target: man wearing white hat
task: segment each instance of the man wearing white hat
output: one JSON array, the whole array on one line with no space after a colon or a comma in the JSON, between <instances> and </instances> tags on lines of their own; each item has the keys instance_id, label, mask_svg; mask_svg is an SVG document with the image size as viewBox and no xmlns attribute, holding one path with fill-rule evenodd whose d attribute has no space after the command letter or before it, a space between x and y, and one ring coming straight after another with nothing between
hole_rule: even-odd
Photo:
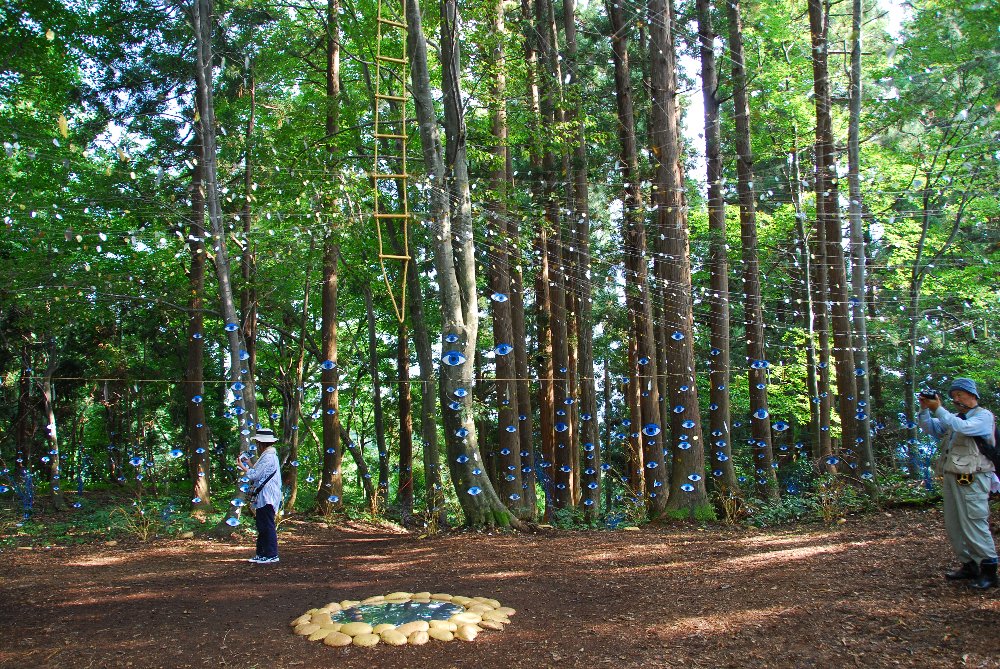
<instances>
[{"instance_id":1,"label":"man wearing white hat","mask_svg":"<svg viewBox=\"0 0 1000 669\"><path fill-rule=\"evenodd\" d=\"M251 491L257 493L253 505L257 530L256 555L247 561L257 564L279 563L275 515L282 499L280 464L274 445L278 440L271 429L259 429L253 437L264 449L252 467L242 456L236 463L249 481Z\"/></svg>"},{"instance_id":2,"label":"man wearing white hat","mask_svg":"<svg viewBox=\"0 0 1000 669\"><path fill-rule=\"evenodd\" d=\"M953 414L942 407L940 397L934 393L921 393L919 397L921 408L918 418L920 425L925 432L939 438L939 454L935 467L942 480L943 509L946 531L953 550L962 564L960 568L945 575L950 580L971 580L973 588L983 590L998 586L996 545L990 532L988 498L995 471L993 463L979 451L976 436L992 444L994 437L994 415L979 405L979 395L975 382L967 378L956 378L947 391L958 412Z\"/></svg>"}]
</instances>

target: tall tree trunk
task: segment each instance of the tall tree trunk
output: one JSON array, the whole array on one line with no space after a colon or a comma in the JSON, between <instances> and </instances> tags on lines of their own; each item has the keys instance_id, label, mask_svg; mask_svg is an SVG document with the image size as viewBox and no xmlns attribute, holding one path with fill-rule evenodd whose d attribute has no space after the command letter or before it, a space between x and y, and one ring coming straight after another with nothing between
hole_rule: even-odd
<instances>
[{"instance_id":1,"label":"tall tree trunk","mask_svg":"<svg viewBox=\"0 0 1000 669\"><path fill-rule=\"evenodd\" d=\"M831 306L831 320L834 342L833 352L837 373L838 405L841 423L843 449L852 453L856 445L857 426L856 411L857 392L844 253L843 249L836 166L834 152L830 90L827 56L829 19L828 0L808 0L808 7L812 45L816 123L817 202L823 200L822 209L818 209L817 227L823 226L825 234L825 262L828 272L828 295ZM849 473L854 462L850 462L842 470Z\"/></svg>"},{"instance_id":2,"label":"tall tree trunk","mask_svg":"<svg viewBox=\"0 0 1000 669\"><path fill-rule=\"evenodd\" d=\"M200 118L202 158L204 173L205 197L213 242L214 260L219 287L219 293L229 352L228 378L233 392L233 412L236 416L240 453L247 451L257 424L255 382L244 363L248 355L236 308L224 224L218 194L216 128L212 83L212 0L193 0L191 16L195 34L197 65L196 69L197 81L196 103ZM223 519L216 528L216 532L225 533L238 524L243 495L239 492L236 502L230 504Z\"/></svg>"},{"instance_id":3,"label":"tall tree trunk","mask_svg":"<svg viewBox=\"0 0 1000 669\"><path fill-rule=\"evenodd\" d=\"M573 400L570 394L569 347L567 321L566 277L561 240L561 204L555 183L559 179L556 155L550 145L546 145L542 155L543 193L545 220L538 233L546 238L541 251L545 259L547 275L544 309L547 313L539 322L539 327L546 327L551 347L551 388L553 405L552 430L552 458L545 457L550 464L552 487L551 501L555 508L570 508L574 500L573 482L576 460L574 456L574 427L568 417L566 399ZM549 0L535 0L535 20L538 49L540 89L540 116L547 127L554 128L563 118L559 105L559 86L561 79L553 11Z\"/></svg>"},{"instance_id":4,"label":"tall tree trunk","mask_svg":"<svg viewBox=\"0 0 1000 669\"><path fill-rule=\"evenodd\" d=\"M767 370L769 366L765 346L757 241L753 165L749 118L749 109L739 0L725 2L728 9L735 113L738 192L739 197L744 285L751 431L754 442L752 451L756 485L762 496L772 499L779 498L773 455L772 437L767 394Z\"/></svg>"},{"instance_id":5,"label":"tall tree trunk","mask_svg":"<svg viewBox=\"0 0 1000 669\"><path fill-rule=\"evenodd\" d=\"M664 299L664 324L669 323L672 331L665 343L667 384L669 392L667 403L682 431L673 435L669 499L663 504L664 492L655 493L666 472L648 469L647 489L651 498L650 510L656 517L664 510L681 517L712 518L714 513L708 501L704 477L704 442L700 421L698 395L695 376L691 271L686 210L683 205L683 185L680 163L680 141L677 119L676 65L672 11L667 0L649 0L652 109L650 119L653 154L658 158L654 183L654 202L659 230L664 239ZM662 431L662 424L649 424L642 427L643 434Z\"/></svg>"},{"instance_id":6,"label":"tall tree trunk","mask_svg":"<svg viewBox=\"0 0 1000 669\"><path fill-rule=\"evenodd\" d=\"M343 455L339 411L338 322L338 299L340 246L337 240L335 214L330 213L324 238L321 297L321 362L322 459L322 468L316 502L316 512L323 516L342 508L343 487L342 466ZM336 150L334 139L339 131L340 59L340 47L339 0L328 0L326 10L326 102L325 129L329 158L327 170L332 171ZM331 213L339 209L335 200L330 208Z\"/></svg>"},{"instance_id":7,"label":"tall tree trunk","mask_svg":"<svg viewBox=\"0 0 1000 669\"><path fill-rule=\"evenodd\" d=\"M853 341L856 348L854 362L857 368L857 417L859 461L859 473L871 498L877 498L876 465L872 443L871 427L872 413L869 378L866 296L866 255L864 226L862 216L862 197L860 183L860 121L862 93L862 25L863 15L862 0L852 0L850 111L848 150L849 207L852 259L852 287L850 300L854 324Z\"/></svg>"},{"instance_id":8,"label":"tall tree trunk","mask_svg":"<svg viewBox=\"0 0 1000 669\"><path fill-rule=\"evenodd\" d=\"M377 344L376 326L372 294L369 285L365 284L362 288L367 316L368 336L369 371L372 382L374 424L379 467L379 473L377 489L377 496L373 510L384 509L388 500L389 472L389 456L385 436L385 428L381 394L381 379L378 365L379 359Z\"/></svg>"},{"instance_id":9,"label":"tall tree trunk","mask_svg":"<svg viewBox=\"0 0 1000 669\"><path fill-rule=\"evenodd\" d=\"M411 66L412 88L423 153L431 186L431 215L437 233L432 240L442 313L442 357L440 393L450 473L468 526L475 527L508 526L517 522L499 499L489 479L481 469L482 460L477 443L471 403L472 369L478 331L478 312L471 219L464 215L453 222L449 200L450 193L430 86L426 46L418 0L406 0L408 38L407 49ZM457 7L449 0L443 4L442 39L446 117L451 126L448 138L460 145L451 147L448 154L455 157L451 172L456 182L465 177L464 124L461 117L458 60ZM459 410L448 408L454 398L459 404ZM460 389L466 389L465 393L455 394Z\"/></svg>"},{"instance_id":10,"label":"tall tree trunk","mask_svg":"<svg viewBox=\"0 0 1000 669\"><path fill-rule=\"evenodd\" d=\"M590 220L587 145L582 104L583 90L578 78L575 0L564 0L564 30L566 38L566 55L570 77L568 82L571 99L567 121L574 125L575 139L573 158L573 171L575 186L575 222L573 238L577 255L572 276L576 305L576 326L578 347L577 380L579 395L578 412L579 418L579 441L582 452L580 490L585 516L589 521L595 519L599 508L601 478L596 384L593 351L593 319L590 242Z\"/></svg>"},{"instance_id":11,"label":"tall tree trunk","mask_svg":"<svg viewBox=\"0 0 1000 669\"><path fill-rule=\"evenodd\" d=\"M627 392L632 423L629 440L630 456L626 458L627 482L634 493L641 496L644 491L642 445L647 442L649 459L659 471L664 471L663 432L642 438L640 430L643 424L660 422L659 366L656 351L652 304L649 285L646 229L642 213L643 207L635 129L634 105L628 47L628 28L623 7L613 0L606 3L612 30L611 42L615 71L615 82L620 148L619 160L624 188L622 230L625 267L626 308L629 314L631 334L629 361L630 379Z\"/></svg>"},{"instance_id":12,"label":"tall tree trunk","mask_svg":"<svg viewBox=\"0 0 1000 669\"><path fill-rule=\"evenodd\" d=\"M398 413L400 425L399 442L399 478L397 496L397 503L403 524L408 525L412 522L414 498L413 475L413 436L412 399L410 393L408 335L405 323L401 323L398 328L397 347L398 401Z\"/></svg>"},{"instance_id":13,"label":"tall tree trunk","mask_svg":"<svg viewBox=\"0 0 1000 669\"><path fill-rule=\"evenodd\" d=\"M727 229L723 183L720 118L720 102L718 96L718 78L713 44L715 37L710 0L697 0L705 133L711 278L709 299L710 361L710 443L706 446L712 453L712 479L716 491L723 496L740 496L741 492L732 459L732 444L730 387L730 324Z\"/></svg>"},{"instance_id":14,"label":"tall tree trunk","mask_svg":"<svg viewBox=\"0 0 1000 669\"><path fill-rule=\"evenodd\" d=\"M254 73L248 64L247 76L250 105L245 134L244 173L244 200L241 216L243 227L243 244L241 258L242 285L240 293L240 312L242 316L242 327L247 356L245 363L251 378L256 378L256 339L258 327L258 307L256 287L256 267L255 246L251 238L253 187L253 135L256 117L256 81Z\"/></svg>"},{"instance_id":15,"label":"tall tree trunk","mask_svg":"<svg viewBox=\"0 0 1000 669\"><path fill-rule=\"evenodd\" d=\"M543 213L534 223L536 232L533 241L533 255L538 264L535 273L535 299L536 359L537 363L540 446L541 461L537 464L541 472L545 497L544 518L550 519L553 502L553 467L556 445L554 384L551 301L549 293L550 281L550 264L547 249L550 232ZM542 104L542 90L545 77L543 63L543 36L549 32L538 27L542 10L529 0L522 0L521 6L527 71L527 103L530 110L529 125L536 140L529 145L529 159L531 167L534 201L542 213L546 211L548 173L544 164L544 131L547 121L543 119Z\"/></svg>"},{"instance_id":16,"label":"tall tree trunk","mask_svg":"<svg viewBox=\"0 0 1000 669\"><path fill-rule=\"evenodd\" d=\"M821 423L818 357L816 346L816 316L812 289L813 263L805 226L806 215L801 203L801 178L799 166L797 141L794 141L789 154L788 184L795 213L795 222L798 264L802 275L801 288L801 311L806 334L807 387L809 392L811 454L814 459L818 459L821 452L821 434L828 434L820 432ZM793 127L793 135L797 136L797 128Z\"/></svg>"},{"instance_id":17,"label":"tall tree trunk","mask_svg":"<svg viewBox=\"0 0 1000 669\"><path fill-rule=\"evenodd\" d=\"M447 513L444 502L438 441L437 408L437 384L434 371L432 348L423 308L424 301L418 268L414 260L413 266L406 274L408 300L407 307L412 328L420 375L420 432L422 444L422 463L424 471L425 501L427 520L433 527L444 527L447 522ZM390 235L396 255L403 255L402 231L395 228L392 219L387 219L390 227Z\"/></svg>"},{"instance_id":18,"label":"tall tree trunk","mask_svg":"<svg viewBox=\"0 0 1000 669\"><path fill-rule=\"evenodd\" d=\"M40 381L44 415L46 420L45 430L46 442L48 447L47 458L47 470L53 507L57 511L65 510L66 504L61 482L61 463L55 411L55 391L52 378L58 365L58 349L54 340L50 343L49 358L46 369Z\"/></svg>"},{"instance_id":19,"label":"tall tree trunk","mask_svg":"<svg viewBox=\"0 0 1000 669\"><path fill-rule=\"evenodd\" d=\"M33 418L33 404L31 398L31 379L33 374L29 344L25 341L21 343L20 348L21 368L18 383L18 394L17 411L13 427L15 442L16 454L15 467L19 484L27 487L31 471L32 451L32 437L35 431L35 422Z\"/></svg>"},{"instance_id":20,"label":"tall tree trunk","mask_svg":"<svg viewBox=\"0 0 1000 669\"><path fill-rule=\"evenodd\" d=\"M208 434L204 404L204 296L206 254L205 249L203 171L202 161L197 159L192 172L191 204L192 208L188 237L191 260L189 275L189 311L187 357L185 377L186 439L189 472L193 486L192 510L200 515L212 510L210 491L210 459Z\"/></svg>"},{"instance_id":21,"label":"tall tree trunk","mask_svg":"<svg viewBox=\"0 0 1000 669\"><path fill-rule=\"evenodd\" d=\"M516 241L512 239L507 223L510 218L506 205L510 180L506 93L506 64L502 41L498 39L492 51L491 72L493 101L492 118L494 167L490 174L493 196L487 204L487 223L490 234L490 261L486 263L491 293L490 305L493 316L493 336L495 344L496 395L498 402L497 472L494 478L501 500L521 518L530 518L523 501L521 451L518 390L519 390L515 350L526 348L526 341L515 339L512 312L510 264L511 251ZM493 22L494 36L506 36L503 0L497 4Z\"/></svg>"},{"instance_id":22,"label":"tall tree trunk","mask_svg":"<svg viewBox=\"0 0 1000 669\"><path fill-rule=\"evenodd\" d=\"M282 459L282 483L287 500L284 506L285 512L294 511L298 487L298 463L302 432L300 423L303 413L302 408L304 400L304 378L306 343L310 323L309 309L312 281L311 262L315 249L315 238L310 237L305 274L302 303L295 357L290 382L287 389L288 409L285 413L282 433L286 443L285 455ZM326 392L327 388L322 388L321 392Z\"/></svg>"}]
</instances>

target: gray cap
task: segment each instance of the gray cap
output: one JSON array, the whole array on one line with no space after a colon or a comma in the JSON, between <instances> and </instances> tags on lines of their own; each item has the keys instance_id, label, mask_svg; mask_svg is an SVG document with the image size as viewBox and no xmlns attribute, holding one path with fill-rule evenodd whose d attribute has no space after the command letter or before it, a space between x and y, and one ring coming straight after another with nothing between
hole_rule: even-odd
<instances>
[{"instance_id":1,"label":"gray cap","mask_svg":"<svg viewBox=\"0 0 1000 669\"><path fill-rule=\"evenodd\" d=\"M975 383L972 379L966 378L955 378L949 389L949 395L952 391L959 390L965 391L979 399L979 394Z\"/></svg>"}]
</instances>

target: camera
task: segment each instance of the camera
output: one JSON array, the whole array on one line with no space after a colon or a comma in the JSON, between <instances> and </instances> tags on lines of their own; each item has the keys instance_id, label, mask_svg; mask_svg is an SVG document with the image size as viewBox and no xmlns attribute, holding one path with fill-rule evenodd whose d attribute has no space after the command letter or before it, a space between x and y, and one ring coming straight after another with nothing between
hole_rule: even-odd
<instances>
[{"instance_id":1,"label":"camera","mask_svg":"<svg viewBox=\"0 0 1000 669\"><path fill-rule=\"evenodd\" d=\"M929 399L940 400L941 396L939 392L935 390L930 389L926 389L919 392L918 396L925 399Z\"/></svg>"}]
</instances>

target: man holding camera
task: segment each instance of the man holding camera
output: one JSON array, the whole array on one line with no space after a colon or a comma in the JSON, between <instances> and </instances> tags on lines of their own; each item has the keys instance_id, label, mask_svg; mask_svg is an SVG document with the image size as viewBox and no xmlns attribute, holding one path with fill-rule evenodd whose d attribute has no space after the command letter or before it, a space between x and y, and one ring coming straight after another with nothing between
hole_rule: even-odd
<instances>
[{"instance_id":1,"label":"man holding camera","mask_svg":"<svg viewBox=\"0 0 1000 669\"><path fill-rule=\"evenodd\" d=\"M980 451L975 437L981 437L991 444L994 438L994 415L979 405L979 396L975 382L967 378L956 378L947 392L958 412L953 414L942 407L940 394L934 391L920 392L919 399L921 410L917 418L923 430L939 439L939 452L935 467L937 473L943 478L942 487L944 519L947 535L955 554L962 563L960 568L945 575L949 580L972 580L971 587L982 590L997 586L997 551L989 526L989 512L988 499L995 468L992 462Z\"/></svg>"}]
</instances>

